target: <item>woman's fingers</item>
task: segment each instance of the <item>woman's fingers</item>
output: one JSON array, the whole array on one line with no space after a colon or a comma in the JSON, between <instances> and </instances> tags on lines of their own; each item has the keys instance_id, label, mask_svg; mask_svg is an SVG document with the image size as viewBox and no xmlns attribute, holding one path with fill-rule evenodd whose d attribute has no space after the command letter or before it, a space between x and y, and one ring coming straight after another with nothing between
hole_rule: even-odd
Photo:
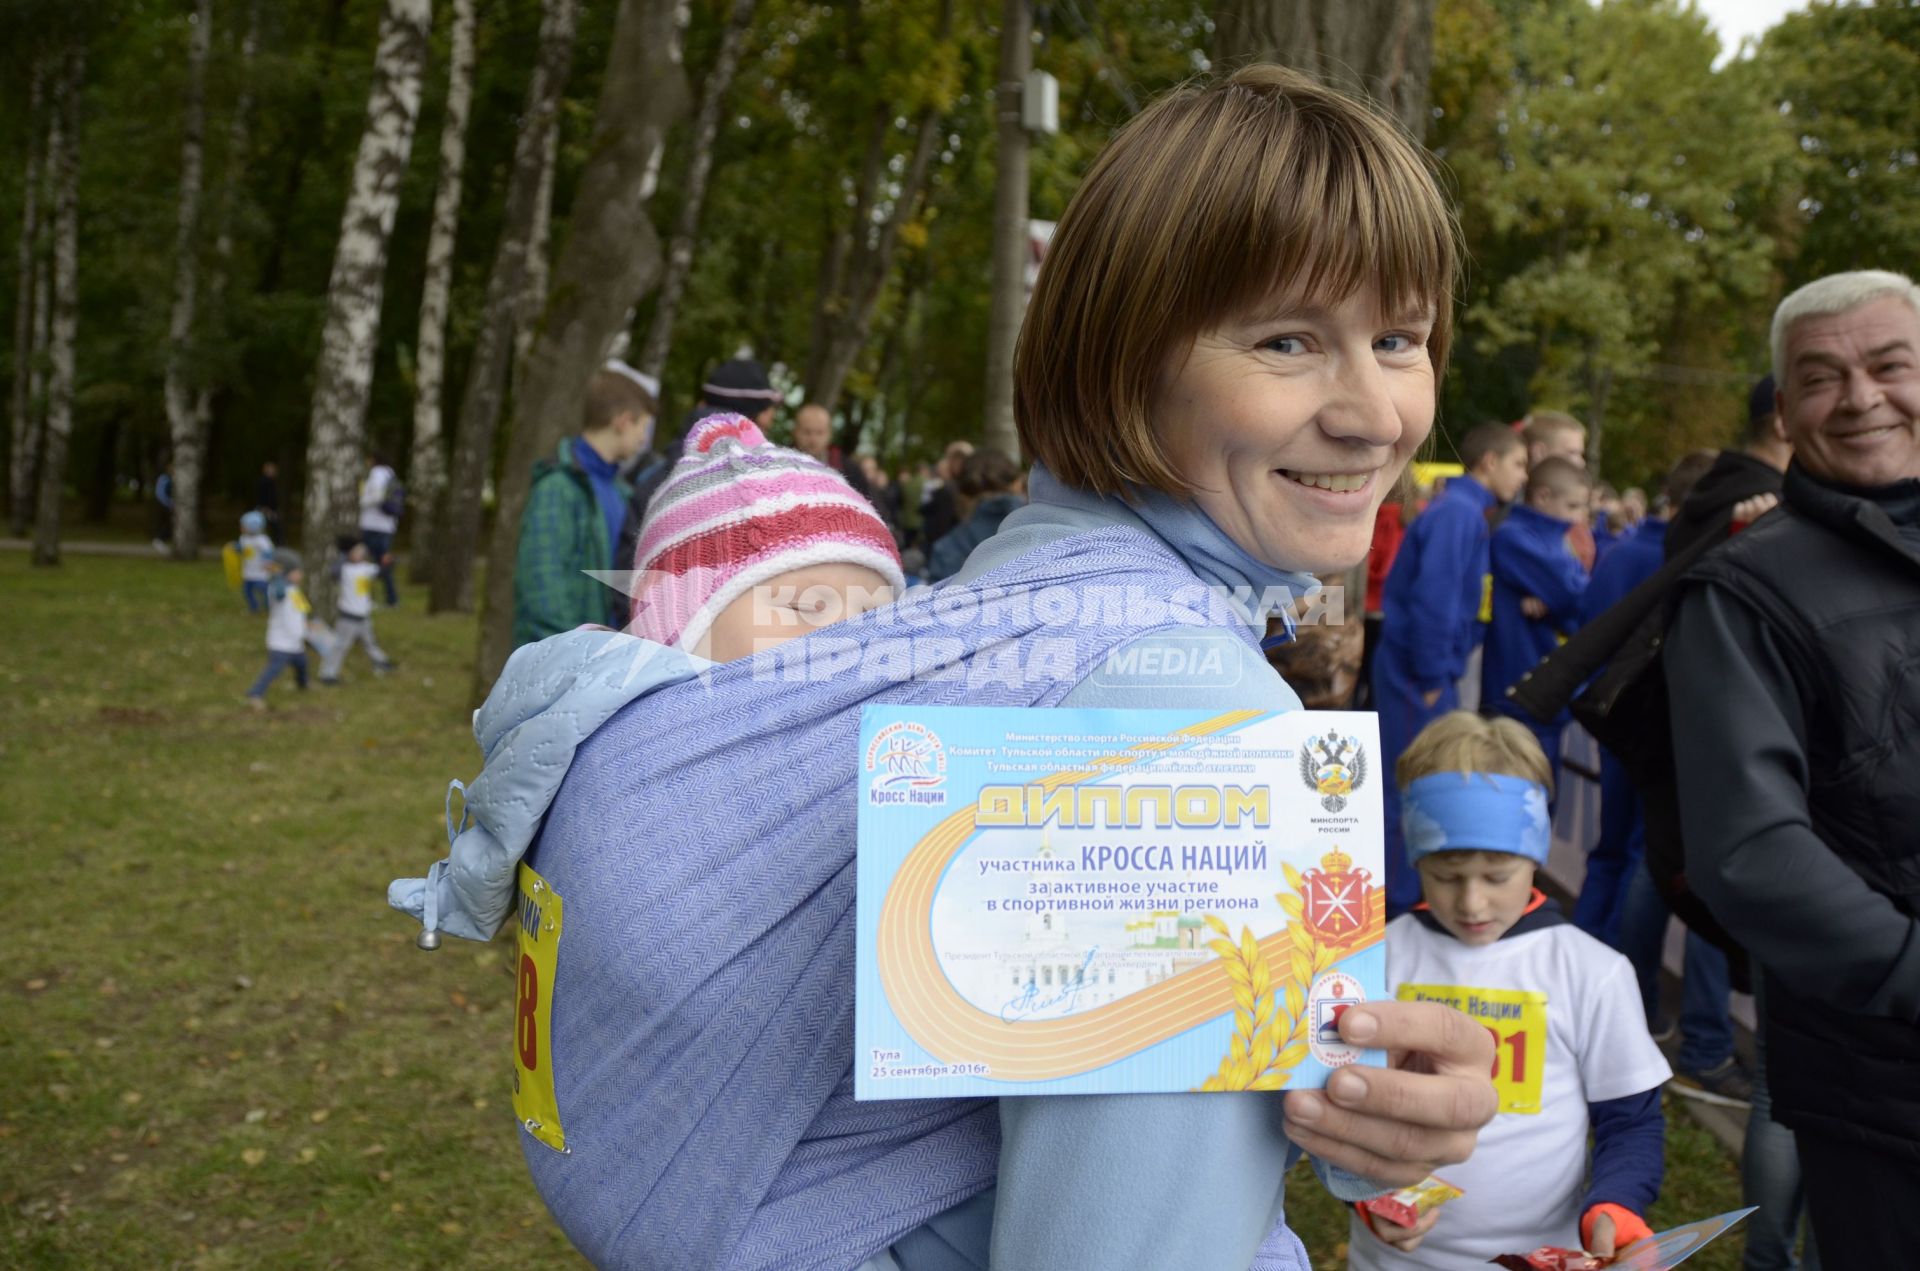
<instances>
[{"instance_id":1,"label":"woman's fingers","mask_svg":"<svg viewBox=\"0 0 1920 1271\"><path fill-rule=\"evenodd\" d=\"M1385 1049L1395 1056L1395 1067L1406 1067L1404 1058L1416 1054L1427 1057L1426 1070L1437 1074L1452 1072L1477 1076L1487 1087L1487 1109L1476 1125L1483 1124L1494 1113L1490 1079L1494 1056L1491 1031L1451 1007L1432 1002L1387 1001L1367 1004L1344 1012L1338 1024L1343 1041Z\"/></svg>"},{"instance_id":2,"label":"woman's fingers","mask_svg":"<svg viewBox=\"0 0 1920 1271\"><path fill-rule=\"evenodd\" d=\"M1465 1160L1472 1152L1479 1128L1493 1116L1497 1105L1489 1076L1493 1059L1492 1044L1485 1029L1453 1009L1433 1003L1382 1002L1345 1011L1339 1025L1344 1040L1387 1049L1395 1055L1393 1068L1348 1067L1332 1075L1325 1091L1296 1090L1285 1097L1289 1137L1320 1159L1379 1181L1405 1185L1416 1182L1440 1166Z\"/></svg>"},{"instance_id":3,"label":"woman's fingers","mask_svg":"<svg viewBox=\"0 0 1920 1271\"><path fill-rule=\"evenodd\" d=\"M1453 1163L1464 1158L1457 1156L1431 1162L1399 1156L1387 1156L1346 1138L1320 1134L1297 1121L1290 1113L1293 1105L1290 1098L1286 1131L1289 1138L1317 1159L1391 1188L1410 1186L1426 1177L1441 1163Z\"/></svg>"}]
</instances>

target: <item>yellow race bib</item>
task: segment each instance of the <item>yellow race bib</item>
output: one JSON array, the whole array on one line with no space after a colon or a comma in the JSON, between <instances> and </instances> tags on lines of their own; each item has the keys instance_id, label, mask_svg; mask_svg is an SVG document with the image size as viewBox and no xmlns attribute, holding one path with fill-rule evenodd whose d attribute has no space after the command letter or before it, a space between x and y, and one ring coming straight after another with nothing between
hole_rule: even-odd
<instances>
[{"instance_id":1,"label":"yellow race bib","mask_svg":"<svg viewBox=\"0 0 1920 1271\"><path fill-rule=\"evenodd\" d=\"M1487 1028L1495 1039L1495 1059L1492 1078L1499 1101L1498 1112L1534 1115L1542 1110L1543 1075L1547 1043L1547 995L1543 992L1444 985L1401 984L1396 996L1403 1001L1436 1001L1456 1008Z\"/></svg>"},{"instance_id":2,"label":"yellow race bib","mask_svg":"<svg viewBox=\"0 0 1920 1271\"><path fill-rule=\"evenodd\" d=\"M550 1030L553 984L563 917L562 898L533 870L522 862L517 872L518 966L513 1039L513 1108L522 1126L537 1139L557 1151L567 1151L557 1106L552 1061Z\"/></svg>"}]
</instances>

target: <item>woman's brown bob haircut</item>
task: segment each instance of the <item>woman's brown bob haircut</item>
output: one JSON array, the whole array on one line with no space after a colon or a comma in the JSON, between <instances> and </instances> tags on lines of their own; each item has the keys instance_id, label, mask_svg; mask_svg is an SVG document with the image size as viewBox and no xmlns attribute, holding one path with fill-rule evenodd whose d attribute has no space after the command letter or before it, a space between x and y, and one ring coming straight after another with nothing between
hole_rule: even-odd
<instances>
[{"instance_id":1,"label":"woman's brown bob haircut","mask_svg":"<svg viewBox=\"0 0 1920 1271\"><path fill-rule=\"evenodd\" d=\"M1192 487L1169 463L1150 426L1156 388L1199 333L1283 297L1309 304L1337 303L1358 292L1374 292L1387 315L1431 309L1435 320L1428 348L1437 373L1443 373L1451 335L1451 300L1457 261L1457 228L1423 151L1395 124L1372 108L1279 67L1254 65L1209 86L1183 89L1159 100L1127 124L1096 160L1056 228L1017 344L1014 406L1023 443L1063 484L1104 494L1123 493L1126 482L1186 497Z\"/></svg>"}]
</instances>

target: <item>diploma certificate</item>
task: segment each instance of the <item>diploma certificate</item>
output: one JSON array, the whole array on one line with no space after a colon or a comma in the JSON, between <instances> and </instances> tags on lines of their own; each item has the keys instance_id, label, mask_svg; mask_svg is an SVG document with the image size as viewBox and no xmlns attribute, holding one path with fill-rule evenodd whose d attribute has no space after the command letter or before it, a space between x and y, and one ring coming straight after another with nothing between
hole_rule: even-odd
<instances>
[{"instance_id":1,"label":"diploma certificate","mask_svg":"<svg viewBox=\"0 0 1920 1271\"><path fill-rule=\"evenodd\" d=\"M1346 1008L1385 997L1382 782L1376 719L1371 713L868 706L863 712L859 777L855 1096L865 1099L1080 1093L1273 1090L1322 1086L1331 1070L1350 1063L1381 1064L1384 1056L1342 1043L1336 1021Z\"/></svg>"}]
</instances>

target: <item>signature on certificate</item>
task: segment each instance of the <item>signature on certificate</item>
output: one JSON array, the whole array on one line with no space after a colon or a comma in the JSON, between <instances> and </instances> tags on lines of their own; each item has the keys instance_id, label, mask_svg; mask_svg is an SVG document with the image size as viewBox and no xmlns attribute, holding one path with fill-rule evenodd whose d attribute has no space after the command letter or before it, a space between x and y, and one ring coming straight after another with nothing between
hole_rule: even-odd
<instances>
[{"instance_id":1,"label":"signature on certificate","mask_svg":"<svg viewBox=\"0 0 1920 1271\"><path fill-rule=\"evenodd\" d=\"M1003 1022L1011 1022L1052 1012L1068 1014L1074 1009L1078 996L1089 984L1088 969L1099 951L1099 945L1090 949L1074 975L1065 978L1059 990L1046 997L1041 997L1037 979L1029 979L1020 993L1005 1003L1000 1012Z\"/></svg>"}]
</instances>

